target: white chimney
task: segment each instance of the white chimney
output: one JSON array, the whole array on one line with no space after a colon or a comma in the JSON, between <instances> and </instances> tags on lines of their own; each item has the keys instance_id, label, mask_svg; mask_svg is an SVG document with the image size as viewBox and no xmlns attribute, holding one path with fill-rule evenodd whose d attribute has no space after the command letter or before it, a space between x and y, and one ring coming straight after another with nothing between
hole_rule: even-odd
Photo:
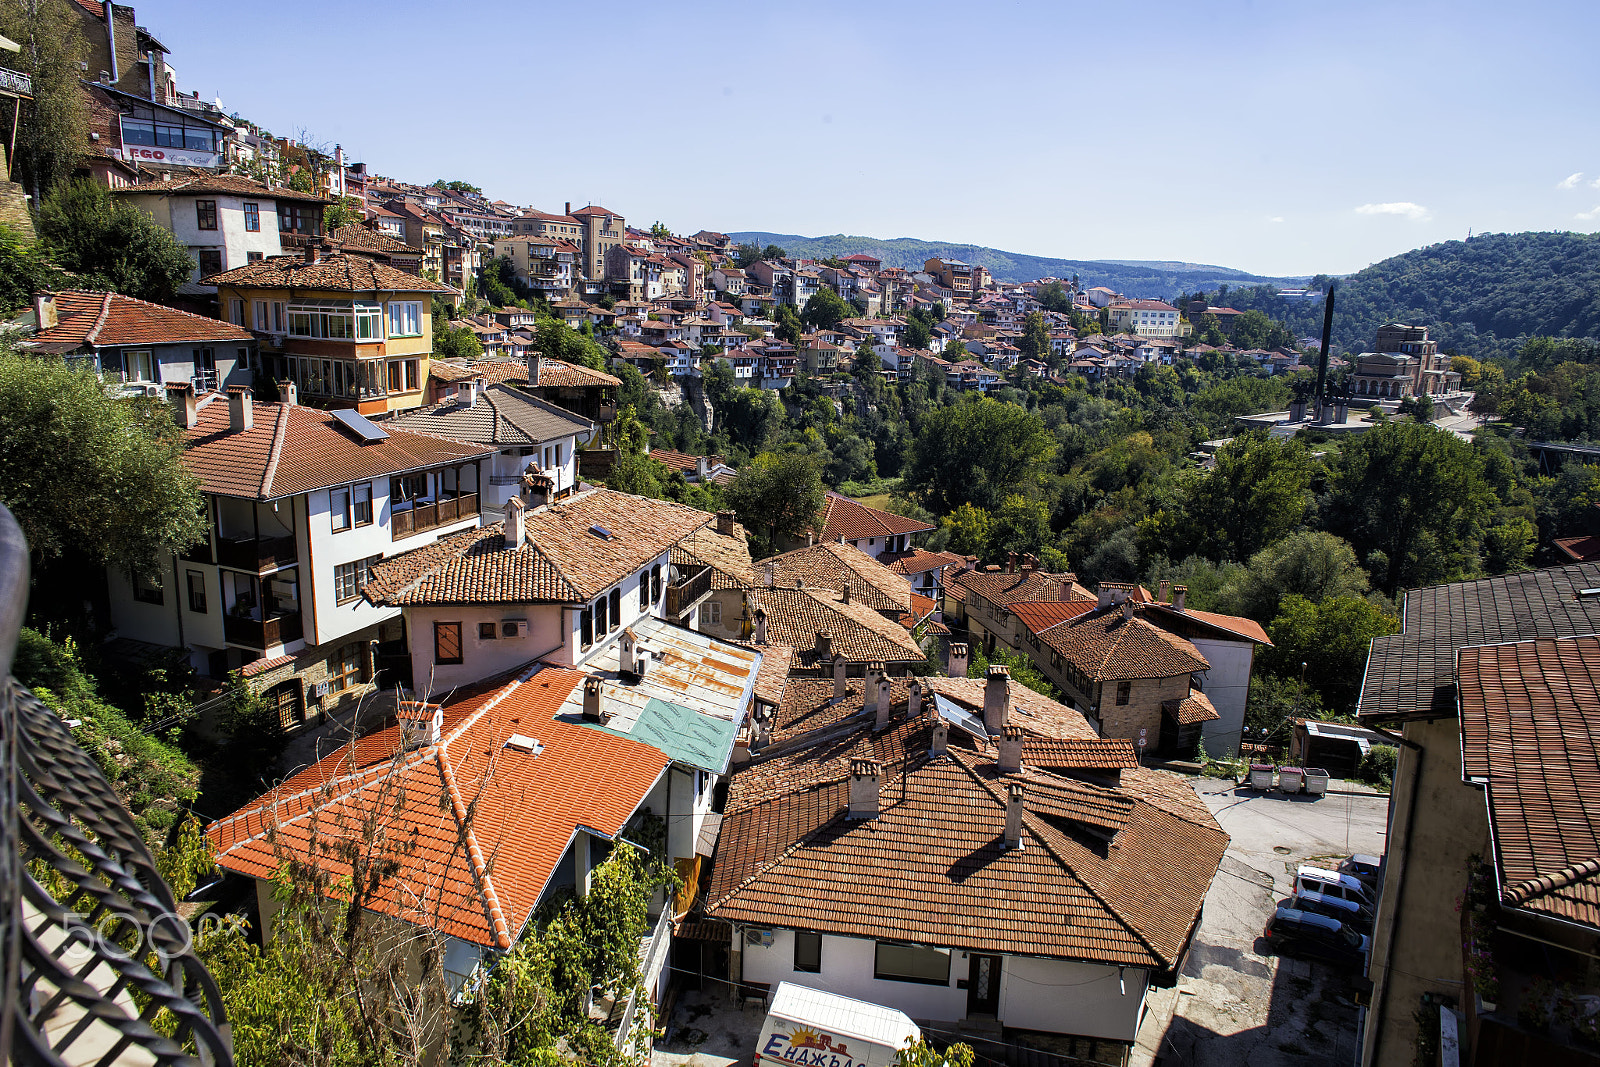
<instances>
[{"instance_id":1,"label":"white chimney","mask_svg":"<svg viewBox=\"0 0 1600 1067\"><path fill-rule=\"evenodd\" d=\"M402 750L410 750L439 743L442 729L442 707L415 701L401 701L397 707L397 719L399 724Z\"/></svg>"},{"instance_id":2,"label":"white chimney","mask_svg":"<svg viewBox=\"0 0 1600 1067\"><path fill-rule=\"evenodd\" d=\"M295 407L298 402L298 391L297 384L291 380L286 380L278 383L282 403L286 406Z\"/></svg>"},{"instance_id":3,"label":"white chimney","mask_svg":"<svg viewBox=\"0 0 1600 1067\"><path fill-rule=\"evenodd\" d=\"M767 617L764 608L757 606L754 612L754 626L753 633L754 643L758 645L764 645L766 641Z\"/></svg>"},{"instance_id":4,"label":"white chimney","mask_svg":"<svg viewBox=\"0 0 1600 1067\"><path fill-rule=\"evenodd\" d=\"M532 387L539 387L543 358L538 352L530 352L527 358L527 370L528 384Z\"/></svg>"},{"instance_id":5,"label":"white chimney","mask_svg":"<svg viewBox=\"0 0 1600 1067\"><path fill-rule=\"evenodd\" d=\"M879 789L881 766L878 761L869 759L852 759L851 764L848 806L848 818L854 820L873 819L879 814Z\"/></svg>"},{"instance_id":6,"label":"white chimney","mask_svg":"<svg viewBox=\"0 0 1600 1067\"><path fill-rule=\"evenodd\" d=\"M1008 851L1023 848L1022 825L1024 786L1019 782L1014 782L1008 785L1004 846Z\"/></svg>"},{"instance_id":7,"label":"white chimney","mask_svg":"<svg viewBox=\"0 0 1600 1067\"><path fill-rule=\"evenodd\" d=\"M585 720L605 725L609 722L611 715L604 705L602 692L603 684L602 679L591 676L584 679L583 716Z\"/></svg>"},{"instance_id":8,"label":"white chimney","mask_svg":"<svg viewBox=\"0 0 1600 1067\"><path fill-rule=\"evenodd\" d=\"M519 496L513 496L507 500L504 506L504 541L506 549L517 550L525 543L525 505Z\"/></svg>"},{"instance_id":9,"label":"white chimney","mask_svg":"<svg viewBox=\"0 0 1600 1067\"><path fill-rule=\"evenodd\" d=\"M920 716L922 705L922 684L919 678L913 676L908 685L907 718L914 719Z\"/></svg>"},{"instance_id":10,"label":"white chimney","mask_svg":"<svg viewBox=\"0 0 1600 1067\"><path fill-rule=\"evenodd\" d=\"M876 685L877 692L874 731L881 731L889 726L891 706L890 694L891 690L891 680L885 675L881 675L877 678Z\"/></svg>"},{"instance_id":11,"label":"white chimney","mask_svg":"<svg viewBox=\"0 0 1600 1067\"><path fill-rule=\"evenodd\" d=\"M775 565L770 559L763 564L764 580L764 585L770 588L774 586L775 582Z\"/></svg>"},{"instance_id":12,"label":"white chimney","mask_svg":"<svg viewBox=\"0 0 1600 1067\"><path fill-rule=\"evenodd\" d=\"M834 659L832 666L833 688L833 700L842 699L847 693L847 675L848 663L842 656Z\"/></svg>"},{"instance_id":13,"label":"white chimney","mask_svg":"<svg viewBox=\"0 0 1600 1067\"><path fill-rule=\"evenodd\" d=\"M832 646L833 636L831 632L819 631L816 635L816 643L815 648L817 653L819 665L827 663L832 657Z\"/></svg>"},{"instance_id":14,"label":"white chimney","mask_svg":"<svg viewBox=\"0 0 1600 1067\"><path fill-rule=\"evenodd\" d=\"M967 676L969 659L969 646L965 643L955 642L947 645L947 653L946 676L954 678L963 678Z\"/></svg>"},{"instance_id":15,"label":"white chimney","mask_svg":"<svg viewBox=\"0 0 1600 1067\"><path fill-rule=\"evenodd\" d=\"M847 605L851 604L851 584L847 579L843 585L841 592L841 603Z\"/></svg>"},{"instance_id":16,"label":"white chimney","mask_svg":"<svg viewBox=\"0 0 1600 1067\"><path fill-rule=\"evenodd\" d=\"M251 430L253 426L253 401L251 391L243 387L229 387L227 392L230 422L230 432L235 433Z\"/></svg>"},{"instance_id":17,"label":"white chimney","mask_svg":"<svg viewBox=\"0 0 1600 1067\"><path fill-rule=\"evenodd\" d=\"M33 302L38 332L51 328L59 324L55 293L48 291L41 291L35 294Z\"/></svg>"},{"instance_id":18,"label":"white chimney","mask_svg":"<svg viewBox=\"0 0 1600 1067\"><path fill-rule=\"evenodd\" d=\"M1181 611L1185 610L1185 603L1187 591L1187 585L1178 585L1173 587L1172 596L1172 605L1175 610Z\"/></svg>"},{"instance_id":19,"label":"white chimney","mask_svg":"<svg viewBox=\"0 0 1600 1067\"><path fill-rule=\"evenodd\" d=\"M986 680L984 700L984 720L986 731L992 736L999 736L1008 723L1011 701L1009 682L1009 667L997 664L989 666Z\"/></svg>"},{"instance_id":20,"label":"white chimney","mask_svg":"<svg viewBox=\"0 0 1600 1067\"><path fill-rule=\"evenodd\" d=\"M868 663L865 673L863 693L863 710L868 712L877 710L879 690L877 682L884 672L884 663L876 661Z\"/></svg>"},{"instance_id":21,"label":"white chimney","mask_svg":"<svg viewBox=\"0 0 1600 1067\"><path fill-rule=\"evenodd\" d=\"M998 754L998 769L1003 774L1016 774L1021 772L1022 764L1023 730L1018 725L1006 725L997 744Z\"/></svg>"},{"instance_id":22,"label":"white chimney","mask_svg":"<svg viewBox=\"0 0 1600 1067\"><path fill-rule=\"evenodd\" d=\"M930 758L941 757L945 755L948 750L949 728L948 724L934 707L932 711Z\"/></svg>"},{"instance_id":23,"label":"white chimney","mask_svg":"<svg viewBox=\"0 0 1600 1067\"><path fill-rule=\"evenodd\" d=\"M477 380L468 379L457 386L456 398L458 403L470 408L476 406L477 398Z\"/></svg>"},{"instance_id":24,"label":"white chimney","mask_svg":"<svg viewBox=\"0 0 1600 1067\"><path fill-rule=\"evenodd\" d=\"M697 473L697 477L700 482L706 482L708 475L708 460L706 456L700 456L696 458Z\"/></svg>"},{"instance_id":25,"label":"white chimney","mask_svg":"<svg viewBox=\"0 0 1600 1067\"><path fill-rule=\"evenodd\" d=\"M188 429L196 427L198 416L198 411L193 386L187 383L169 383L166 387L167 399L173 410L174 419L180 428Z\"/></svg>"},{"instance_id":26,"label":"white chimney","mask_svg":"<svg viewBox=\"0 0 1600 1067\"><path fill-rule=\"evenodd\" d=\"M1126 599L1121 602L1122 613L1124 620L1132 620L1135 614L1136 604L1132 599Z\"/></svg>"}]
</instances>

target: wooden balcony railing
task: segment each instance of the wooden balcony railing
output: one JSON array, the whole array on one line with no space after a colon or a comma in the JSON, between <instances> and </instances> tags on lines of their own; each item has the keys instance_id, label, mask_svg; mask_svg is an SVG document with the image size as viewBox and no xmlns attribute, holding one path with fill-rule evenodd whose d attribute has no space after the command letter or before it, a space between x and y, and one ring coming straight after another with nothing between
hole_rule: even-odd
<instances>
[{"instance_id":1,"label":"wooden balcony railing","mask_svg":"<svg viewBox=\"0 0 1600 1067\"><path fill-rule=\"evenodd\" d=\"M464 519L475 517L479 510L479 497L475 492L456 497L443 499L432 503L420 504L407 510L394 512L391 521L391 538L397 541L413 535Z\"/></svg>"},{"instance_id":2,"label":"wooden balcony railing","mask_svg":"<svg viewBox=\"0 0 1600 1067\"><path fill-rule=\"evenodd\" d=\"M690 610L701 600L711 593L712 568L704 566L698 572L688 575L677 583L668 586L666 592L666 613L669 617L678 618Z\"/></svg>"},{"instance_id":3,"label":"wooden balcony railing","mask_svg":"<svg viewBox=\"0 0 1600 1067\"><path fill-rule=\"evenodd\" d=\"M302 616L296 612L276 616L263 620L236 617L229 615L224 615L224 633L226 641L261 650L301 638L303 634Z\"/></svg>"},{"instance_id":4,"label":"wooden balcony railing","mask_svg":"<svg viewBox=\"0 0 1600 1067\"><path fill-rule=\"evenodd\" d=\"M229 539L219 538L217 542L217 556L219 564L233 568L259 573L297 563L297 549L295 537L289 536L278 538L246 539Z\"/></svg>"}]
</instances>

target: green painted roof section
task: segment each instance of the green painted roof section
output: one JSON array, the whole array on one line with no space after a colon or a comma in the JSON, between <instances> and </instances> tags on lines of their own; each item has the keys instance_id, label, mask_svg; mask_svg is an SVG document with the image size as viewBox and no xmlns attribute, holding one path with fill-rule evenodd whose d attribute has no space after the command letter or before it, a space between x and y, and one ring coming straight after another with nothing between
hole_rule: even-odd
<instances>
[{"instance_id":1,"label":"green painted roof section","mask_svg":"<svg viewBox=\"0 0 1600 1067\"><path fill-rule=\"evenodd\" d=\"M723 773L727 768L738 727L734 722L698 712L690 708L653 697L648 700L631 729L625 733L605 727L597 728L651 745L675 762L713 773Z\"/></svg>"}]
</instances>

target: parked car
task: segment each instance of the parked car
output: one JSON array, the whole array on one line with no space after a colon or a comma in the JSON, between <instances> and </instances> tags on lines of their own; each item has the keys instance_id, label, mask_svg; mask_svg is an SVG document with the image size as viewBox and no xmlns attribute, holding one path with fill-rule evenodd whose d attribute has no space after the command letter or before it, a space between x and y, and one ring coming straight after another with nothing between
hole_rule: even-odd
<instances>
[{"instance_id":1,"label":"parked car","mask_svg":"<svg viewBox=\"0 0 1600 1067\"><path fill-rule=\"evenodd\" d=\"M1362 966L1370 946L1370 938L1356 932L1337 919L1294 908L1279 907L1264 931L1264 936L1272 951L1281 955L1320 959L1342 966Z\"/></svg>"},{"instance_id":2,"label":"parked car","mask_svg":"<svg viewBox=\"0 0 1600 1067\"><path fill-rule=\"evenodd\" d=\"M1359 879L1370 888L1375 889L1381 880L1382 872L1382 858L1365 854L1355 854L1339 863L1338 868L1339 873L1351 875Z\"/></svg>"},{"instance_id":3,"label":"parked car","mask_svg":"<svg viewBox=\"0 0 1600 1067\"><path fill-rule=\"evenodd\" d=\"M1375 911L1377 902L1371 889L1355 876L1305 865L1297 867L1294 889L1296 894L1308 891L1354 901Z\"/></svg>"},{"instance_id":4,"label":"parked car","mask_svg":"<svg viewBox=\"0 0 1600 1067\"><path fill-rule=\"evenodd\" d=\"M1357 902L1312 891L1305 891L1288 898L1282 906L1324 915L1338 920L1362 933L1371 932L1374 915L1372 910Z\"/></svg>"}]
</instances>

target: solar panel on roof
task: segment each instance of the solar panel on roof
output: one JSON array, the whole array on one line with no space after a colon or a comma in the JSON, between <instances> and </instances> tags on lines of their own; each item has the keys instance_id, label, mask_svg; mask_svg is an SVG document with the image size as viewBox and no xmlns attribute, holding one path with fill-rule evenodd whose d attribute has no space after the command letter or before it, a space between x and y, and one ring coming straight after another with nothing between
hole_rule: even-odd
<instances>
[{"instance_id":1,"label":"solar panel on roof","mask_svg":"<svg viewBox=\"0 0 1600 1067\"><path fill-rule=\"evenodd\" d=\"M390 435L384 430L353 409L337 409L330 413L365 443L387 439Z\"/></svg>"},{"instance_id":2,"label":"solar panel on roof","mask_svg":"<svg viewBox=\"0 0 1600 1067\"><path fill-rule=\"evenodd\" d=\"M933 696L936 709L943 720L957 727L976 739L987 741L989 736L981 713L970 711L936 692Z\"/></svg>"}]
</instances>

